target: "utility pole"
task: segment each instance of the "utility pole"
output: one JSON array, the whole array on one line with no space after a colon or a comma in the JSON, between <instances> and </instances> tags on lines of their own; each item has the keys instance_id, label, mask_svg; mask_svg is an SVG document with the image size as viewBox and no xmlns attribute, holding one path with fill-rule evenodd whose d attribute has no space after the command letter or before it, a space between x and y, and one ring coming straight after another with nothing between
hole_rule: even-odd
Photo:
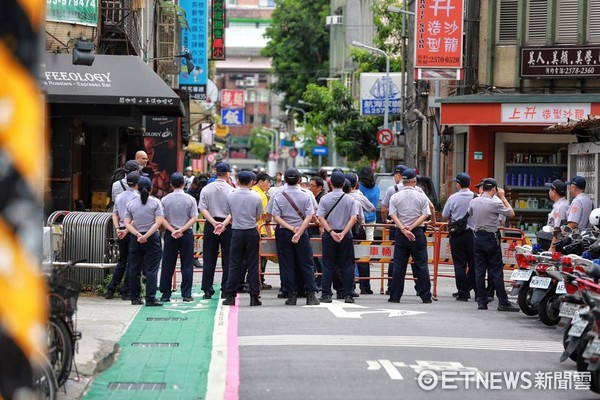
<instances>
[{"instance_id":1,"label":"utility pole","mask_svg":"<svg viewBox=\"0 0 600 400\"><path fill-rule=\"evenodd\" d=\"M403 123L402 127L405 135L405 157L404 161L407 166L413 168L417 166L416 160L418 141L417 116L413 111L415 104L414 65L414 18L409 18L403 14L403 32L406 32L402 40L406 42L403 48L408 48L408 51L403 53L403 65L405 65L407 74L405 95L403 98L404 107ZM415 2L411 2L410 11L414 12L414 6ZM407 10L407 1L404 0L404 9ZM405 25L408 29L404 30Z\"/></svg>"}]
</instances>

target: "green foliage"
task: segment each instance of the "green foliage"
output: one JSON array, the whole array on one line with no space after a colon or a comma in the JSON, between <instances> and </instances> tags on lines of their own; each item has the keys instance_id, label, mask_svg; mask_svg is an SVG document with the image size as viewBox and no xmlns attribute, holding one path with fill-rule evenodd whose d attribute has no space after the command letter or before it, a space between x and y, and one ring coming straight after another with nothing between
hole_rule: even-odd
<instances>
[{"instance_id":1,"label":"green foliage","mask_svg":"<svg viewBox=\"0 0 600 400\"><path fill-rule=\"evenodd\" d=\"M326 17L329 13L329 0L282 0L277 2L276 7L272 15L273 24L266 29L265 37L270 39L267 45L261 52L263 56L271 58L274 72L277 76L277 81L270 86L276 93L285 93L284 104L295 104L300 99L308 84L316 82L318 78L328 76L329 36L325 23Z\"/></svg>"},{"instance_id":2,"label":"green foliage","mask_svg":"<svg viewBox=\"0 0 600 400\"><path fill-rule=\"evenodd\" d=\"M113 275L112 273L107 275L101 283L97 285L95 289L95 293L100 296L104 296L107 291L107 287L112 279ZM141 294L141 298L145 297L146 288L145 287L145 283L146 279L145 275L142 275ZM121 296L122 282L117 285L115 292L115 297Z\"/></svg>"},{"instance_id":3,"label":"green foliage","mask_svg":"<svg viewBox=\"0 0 600 400\"><path fill-rule=\"evenodd\" d=\"M266 162L268 159L269 152L271 148L272 139L268 138L272 137L272 133L267 133L261 132L261 128L254 128L251 132L250 139L250 143L251 151L256 157L256 158Z\"/></svg>"}]
</instances>

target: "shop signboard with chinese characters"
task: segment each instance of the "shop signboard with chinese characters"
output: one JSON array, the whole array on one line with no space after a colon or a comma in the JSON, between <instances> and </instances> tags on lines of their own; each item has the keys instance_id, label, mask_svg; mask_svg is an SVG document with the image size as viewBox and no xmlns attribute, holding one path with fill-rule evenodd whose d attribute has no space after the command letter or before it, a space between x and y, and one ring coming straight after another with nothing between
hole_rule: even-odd
<instances>
[{"instance_id":1,"label":"shop signboard with chinese characters","mask_svg":"<svg viewBox=\"0 0 600 400\"><path fill-rule=\"evenodd\" d=\"M244 108L226 108L228 109L222 108L221 113L222 125L229 126L239 126L244 125Z\"/></svg>"},{"instance_id":2,"label":"shop signboard with chinese characters","mask_svg":"<svg viewBox=\"0 0 600 400\"><path fill-rule=\"evenodd\" d=\"M207 54L208 44L208 15L207 2L203 0L180 0L179 4L185 13L188 27L182 29L181 36L182 52L189 52L192 57L190 61L193 63L194 67L192 71L188 71L187 59L184 57L180 57L180 62L179 87L188 91L190 95L190 100L206 100L207 93L207 82L208 60Z\"/></svg>"},{"instance_id":3,"label":"shop signboard with chinese characters","mask_svg":"<svg viewBox=\"0 0 600 400\"><path fill-rule=\"evenodd\" d=\"M240 90L222 89L221 92L221 108L241 108L245 106L244 97L244 91Z\"/></svg>"},{"instance_id":4,"label":"shop signboard with chinese characters","mask_svg":"<svg viewBox=\"0 0 600 400\"><path fill-rule=\"evenodd\" d=\"M463 43L463 0L417 0L415 8L415 45L414 68L449 68L460 69L462 65Z\"/></svg>"},{"instance_id":5,"label":"shop signboard with chinese characters","mask_svg":"<svg viewBox=\"0 0 600 400\"><path fill-rule=\"evenodd\" d=\"M226 5L225 0L213 0L211 10L211 22L212 20L211 29L211 60L226 60L225 51L225 31L226 9Z\"/></svg>"},{"instance_id":6,"label":"shop signboard with chinese characters","mask_svg":"<svg viewBox=\"0 0 600 400\"><path fill-rule=\"evenodd\" d=\"M501 105L501 123L516 124L541 124L545 125L565 122L569 119L581 119L587 117L591 112L591 103L505 103Z\"/></svg>"},{"instance_id":7,"label":"shop signboard with chinese characters","mask_svg":"<svg viewBox=\"0 0 600 400\"><path fill-rule=\"evenodd\" d=\"M385 107L385 97L386 73L360 73L360 95L361 115L375 116L380 115L384 115ZM390 115L395 114L400 114L401 106L401 88L402 84L401 73L389 73L388 91L389 107L388 112Z\"/></svg>"},{"instance_id":8,"label":"shop signboard with chinese characters","mask_svg":"<svg viewBox=\"0 0 600 400\"><path fill-rule=\"evenodd\" d=\"M571 78L575 79L598 77L600 76L600 46L563 46L559 47L525 47L521 48L521 78L542 79L555 78L566 79Z\"/></svg>"}]
</instances>

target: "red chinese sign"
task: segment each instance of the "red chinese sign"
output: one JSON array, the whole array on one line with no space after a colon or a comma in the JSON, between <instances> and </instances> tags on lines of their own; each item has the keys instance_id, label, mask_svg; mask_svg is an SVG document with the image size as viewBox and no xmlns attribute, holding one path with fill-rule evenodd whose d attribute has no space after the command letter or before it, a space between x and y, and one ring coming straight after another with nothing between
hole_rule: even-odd
<instances>
[{"instance_id":1,"label":"red chinese sign","mask_svg":"<svg viewBox=\"0 0 600 400\"><path fill-rule=\"evenodd\" d=\"M211 60L225 60L225 30L226 6L224 0L213 0L211 12L211 57L210 55Z\"/></svg>"},{"instance_id":2,"label":"red chinese sign","mask_svg":"<svg viewBox=\"0 0 600 400\"><path fill-rule=\"evenodd\" d=\"M223 89L221 92L221 108L244 108L244 90L236 90Z\"/></svg>"},{"instance_id":3,"label":"red chinese sign","mask_svg":"<svg viewBox=\"0 0 600 400\"><path fill-rule=\"evenodd\" d=\"M463 41L463 0L418 0L416 7L415 38L415 68L462 68Z\"/></svg>"}]
</instances>

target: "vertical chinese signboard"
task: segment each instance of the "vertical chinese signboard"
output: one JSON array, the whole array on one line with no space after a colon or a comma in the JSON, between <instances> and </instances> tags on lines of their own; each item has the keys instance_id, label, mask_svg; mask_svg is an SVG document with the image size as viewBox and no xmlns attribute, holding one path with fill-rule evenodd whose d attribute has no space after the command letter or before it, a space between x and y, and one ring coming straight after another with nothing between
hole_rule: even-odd
<instances>
[{"instance_id":1,"label":"vertical chinese signboard","mask_svg":"<svg viewBox=\"0 0 600 400\"><path fill-rule=\"evenodd\" d=\"M211 60L225 60L225 29L226 7L224 0L213 0L211 11L212 11L211 16L212 25L211 30Z\"/></svg>"},{"instance_id":2,"label":"vertical chinese signboard","mask_svg":"<svg viewBox=\"0 0 600 400\"><path fill-rule=\"evenodd\" d=\"M415 36L415 68L422 69L442 69L451 68L459 70L462 66L463 42L463 0L418 0L416 7Z\"/></svg>"},{"instance_id":3,"label":"vertical chinese signboard","mask_svg":"<svg viewBox=\"0 0 600 400\"><path fill-rule=\"evenodd\" d=\"M181 58L181 70L179 76L179 87L188 90L191 100L206 100L208 61L207 51L208 47L208 13L206 0L180 0L180 6L184 9L189 28L182 29L181 41L182 43L182 52L189 52L192 56L192 62L194 66L192 71L187 70L187 59Z\"/></svg>"}]
</instances>

